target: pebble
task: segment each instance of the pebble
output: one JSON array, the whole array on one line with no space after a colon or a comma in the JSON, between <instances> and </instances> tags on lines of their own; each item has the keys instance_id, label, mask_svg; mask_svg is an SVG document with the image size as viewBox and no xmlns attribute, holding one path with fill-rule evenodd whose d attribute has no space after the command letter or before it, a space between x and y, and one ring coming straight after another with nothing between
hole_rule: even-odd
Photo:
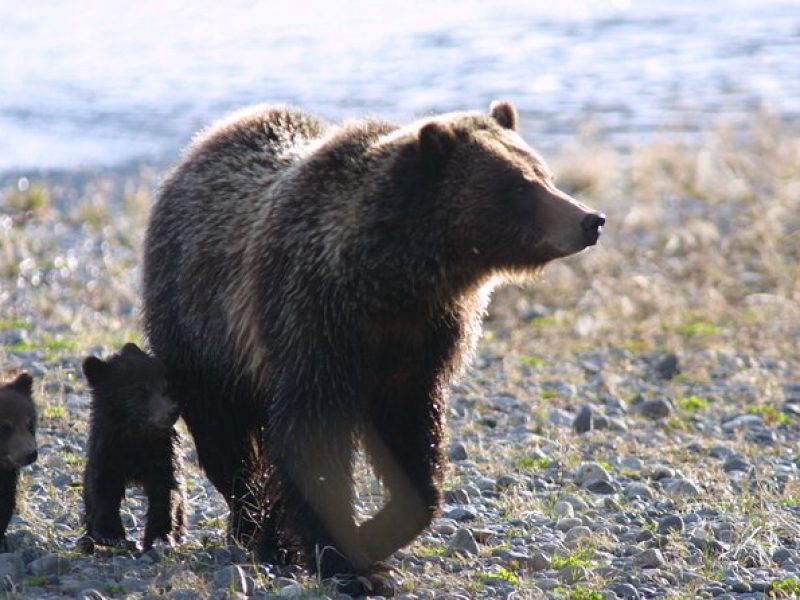
<instances>
[{"instance_id":1,"label":"pebble","mask_svg":"<svg viewBox=\"0 0 800 600\"><path fill-rule=\"evenodd\" d=\"M667 400L660 398L645 400L635 406L635 411L645 417L655 420L663 419L670 416L674 410L671 405Z\"/></svg>"},{"instance_id":2,"label":"pebble","mask_svg":"<svg viewBox=\"0 0 800 600\"><path fill-rule=\"evenodd\" d=\"M574 419L571 427L578 433L584 433L589 431L593 428L594 412L591 406L587 405L583 405L579 410Z\"/></svg>"},{"instance_id":3,"label":"pebble","mask_svg":"<svg viewBox=\"0 0 800 600\"><path fill-rule=\"evenodd\" d=\"M584 580L588 577L588 572L585 567L577 565L566 565L559 570L558 576L561 581L567 585L571 585Z\"/></svg>"},{"instance_id":4,"label":"pebble","mask_svg":"<svg viewBox=\"0 0 800 600\"><path fill-rule=\"evenodd\" d=\"M681 533L684 529L684 520L678 515L667 515L658 520L657 531L660 534L667 534L671 532L676 532Z\"/></svg>"},{"instance_id":5,"label":"pebble","mask_svg":"<svg viewBox=\"0 0 800 600\"><path fill-rule=\"evenodd\" d=\"M722 468L725 472L742 471L748 471L752 466L751 462L746 458L738 454L732 454L725 458Z\"/></svg>"},{"instance_id":6,"label":"pebble","mask_svg":"<svg viewBox=\"0 0 800 600\"><path fill-rule=\"evenodd\" d=\"M577 469L574 476L575 483L580 486L596 481L603 481L607 482L611 479L607 470L602 466L595 462L581 464Z\"/></svg>"},{"instance_id":7,"label":"pebble","mask_svg":"<svg viewBox=\"0 0 800 600\"><path fill-rule=\"evenodd\" d=\"M449 459L455 461L459 461L468 459L468 454L466 448L464 444L456 441L451 443L449 448L448 455Z\"/></svg>"},{"instance_id":8,"label":"pebble","mask_svg":"<svg viewBox=\"0 0 800 600\"><path fill-rule=\"evenodd\" d=\"M570 503L563 500L557 501L553 507L553 513L561 517L572 517L574 514L574 508Z\"/></svg>"},{"instance_id":9,"label":"pebble","mask_svg":"<svg viewBox=\"0 0 800 600\"><path fill-rule=\"evenodd\" d=\"M217 570L214 575L214 582L216 587L228 589L238 592L246 592L248 588L247 584L246 575L241 566L237 565L229 565Z\"/></svg>"},{"instance_id":10,"label":"pebble","mask_svg":"<svg viewBox=\"0 0 800 600\"><path fill-rule=\"evenodd\" d=\"M672 353L668 353L658 359L654 365L654 372L659 379L668 380L672 379L677 375L681 373L678 357Z\"/></svg>"},{"instance_id":11,"label":"pebble","mask_svg":"<svg viewBox=\"0 0 800 600\"><path fill-rule=\"evenodd\" d=\"M641 597L639 593L635 587L628 583L618 583L611 586L611 589L618 598L629 600L639 600Z\"/></svg>"},{"instance_id":12,"label":"pebble","mask_svg":"<svg viewBox=\"0 0 800 600\"><path fill-rule=\"evenodd\" d=\"M663 568L666 564L666 563L661 553L658 549L648 548L633 558L634 565L644 568Z\"/></svg>"},{"instance_id":13,"label":"pebble","mask_svg":"<svg viewBox=\"0 0 800 600\"><path fill-rule=\"evenodd\" d=\"M69 564L67 559L58 555L50 554L34 560L27 567L34 576L56 575L68 568Z\"/></svg>"},{"instance_id":14,"label":"pebble","mask_svg":"<svg viewBox=\"0 0 800 600\"><path fill-rule=\"evenodd\" d=\"M629 483L625 488L625 495L627 499L640 498L644 498L651 501L654 497L654 493L652 489L645 484L638 482Z\"/></svg>"},{"instance_id":15,"label":"pebble","mask_svg":"<svg viewBox=\"0 0 800 600\"><path fill-rule=\"evenodd\" d=\"M449 511L445 515L445 517L454 521L461 522L469 521L473 520L477 518L477 513L473 510L469 508L461 506L463 507L457 507Z\"/></svg>"},{"instance_id":16,"label":"pebble","mask_svg":"<svg viewBox=\"0 0 800 600\"><path fill-rule=\"evenodd\" d=\"M466 528L461 528L453 536L448 545L446 552L446 556L474 555L478 555L478 545L471 531Z\"/></svg>"}]
</instances>

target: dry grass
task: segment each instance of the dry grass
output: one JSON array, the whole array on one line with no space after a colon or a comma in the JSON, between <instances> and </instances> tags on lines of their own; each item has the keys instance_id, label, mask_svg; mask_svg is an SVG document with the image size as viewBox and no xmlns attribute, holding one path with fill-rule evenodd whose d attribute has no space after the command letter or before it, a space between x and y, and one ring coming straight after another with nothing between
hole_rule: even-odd
<instances>
[{"instance_id":1,"label":"dry grass","mask_svg":"<svg viewBox=\"0 0 800 600\"><path fill-rule=\"evenodd\" d=\"M774 407L783 401L782 385L800 377L800 133L763 115L744 132L720 128L692 144L658 141L622 153L593 140L567 149L552 161L562 186L608 215L608 226L597 249L550 266L539 281L525 289L500 290L492 305L477 365L458 386L457 395L474 403L473 418L453 419L452 435L464 440L476 470L487 477L511 473L523 478L542 468L540 463L525 464L519 444L500 444L504 429L523 424L534 431L527 444L561 464L564 474L583 460L607 461L615 454L668 464L701 485L701 497L677 500L679 512L702 506L720 506L741 522L732 544L773 547L780 536L800 537L800 522L784 509L789 498L800 500L800 486L794 478L781 493L765 485L735 494L717 462L685 451L693 439L712 445L716 440L695 428L695 419L710 411L733 414L754 403ZM110 200L109 182L95 181L69 203L60 202L65 190L35 182L25 191L7 190L9 213L0 217L0 331L21 330L24 340L0 346L0 364L7 380L23 350L48 368L35 393L52 441L67 432L80 439L86 424L64 416L65 387L84 394L76 360L97 345L112 350L128 340L141 341L138 316L140 251L150 200L148 179L132 178L122 185L121 202ZM629 402L641 385L678 403L674 418L657 426L655 433L632 417L629 433L594 432L578 438L546 421L551 407L571 408L591 399L579 396L587 375L581 363L604 351L603 390ZM405 572L406 589L461 590L476 594L485 589L487 566L480 556L452 570L453 561L436 561L441 549L420 540L403 555L431 559L423 573ZM549 513L555 501L566 493L584 497L591 506L595 499L565 481L564 487L536 498L513 489L496 502L501 522ZM672 351L682 357L683 375L670 382L642 382L641 364L653 351ZM500 393L509 393L530 405L529 421L515 424L501 419L491 431L480 419L497 416L485 399ZM757 392L679 403L715 381L721 364L731 364L728 391L740 383ZM755 446L740 437L731 446L756 462L766 453L797 453L797 448ZM33 530L60 551L59 542L45 533L53 524L27 510L24 497L20 509ZM380 491L361 465L361 497L366 511L376 509ZM209 580L182 572L168 586L205 590ZM538 597L530 574L519 572L519 597ZM548 389L552 379L575 385L578 397ZM469 479L473 474L450 469L446 477L449 488ZM694 560L692 549L677 545L669 560ZM524 320L534 304L544 307L545 316ZM604 582L594 577L583 585L600 590ZM772 370L759 367L764 358L778 363ZM79 481L79 463L65 465ZM609 550L602 536L593 542L601 550ZM713 567L702 578L714 578ZM192 467L191 478L203 477Z\"/></svg>"}]
</instances>

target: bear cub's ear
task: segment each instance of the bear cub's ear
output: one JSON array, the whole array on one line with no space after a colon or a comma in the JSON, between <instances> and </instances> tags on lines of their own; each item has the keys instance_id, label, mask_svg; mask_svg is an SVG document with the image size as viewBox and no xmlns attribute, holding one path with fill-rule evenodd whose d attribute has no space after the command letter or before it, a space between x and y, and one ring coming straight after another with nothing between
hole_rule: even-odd
<instances>
[{"instance_id":1,"label":"bear cub's ear","mask_svg":"<svg viewBox=\"0 0 800 600\"><path fill-rule=\"evenodd\" d=\"M490 114L503 128L516 131L518 126L518 117L516 109L512 103L502 100L496 100L490 104Z\"/></svg>"},{"instance_id":2,"label":"bear cub's ear","mask_svg":"<svg viewBox=\"0 0 800 600\"><path fill-rule=\"evenodd\" d=\"M28 396L32 395L33 378L29 373L23 372L7 386L22 394Z\"/></svg>"},{"instance_id":3,"label":"bear cub's ear","mask_svg":"<svg viewBox=\"0 0 800 600\"><path fill-rule=\"evenodd\" d=\"M448 159L454 148L456 143L456 136L451 126L436 121L432 121L421 128L419 134L419 147L424 163L428 166L438 166L444 163Z\"/></svg>"},{"instance_id":4,"label":"bear cub's ear","mask_svg":"<svg viewBox=\"0 0 800 600\"><path fill-rule=\"evenodd\" d=\"M82 362L82 368L88 382L92 385L94 385L100 382L108 371L109 367L108 363L94 356L89 356Z\"/></svg>"},{"instance_id":5,"label":"bear cub's ear","mask_svg":"<svg viewBox=\"0 0 800 600\"><path fill-rule=\"evenodd\" d=\"M135 343L129 342L122 347L120 353L121 355L140 356L146 356L143 350L141 350Z\"/></svg>"}]
</instances>

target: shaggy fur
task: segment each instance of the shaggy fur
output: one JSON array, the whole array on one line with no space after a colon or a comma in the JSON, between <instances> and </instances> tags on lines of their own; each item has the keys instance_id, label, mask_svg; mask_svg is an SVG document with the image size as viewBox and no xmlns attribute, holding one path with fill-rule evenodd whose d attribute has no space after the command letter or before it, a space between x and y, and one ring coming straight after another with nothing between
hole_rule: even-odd
<instances>
[{"instance_id":1,"label":"shaggy fur","mask_svg":"<svg viewBox=\"0 0 800 600\"><path fill-rule=\"evenodd\" d=\"M10 520L15 509L16 491L20 468L36 461L37 457L36 430L37 420L35 408L32 398L32 377L27 373L22 373L15 380L0 387L0 551L7 551L5 535Z\"/></svg>"},{"instance_id":2,"label":"shaggy fur","mask_svg":"<svg viewBox=\"0 0 800 600\"><path fill-rule=\"evenodd\" d=\"M239 540L254 544L263 560L276 560L285 546L299 545L312 569L318 565L322 576L371 575L375 564L412 540L429 523L441 500L443 403L449 380L472 350L491 289L502 276L535 273L550 259L574 253L596 242L604 219L556 189L543 162L516 132L517 115L510 103L494 103L490 114L456 113L425 119L404 127L370 118L333 126L293 108L261 106L244 110L199 136L161 189L147 231L144 274L145 325L152 348L169 369L171 388L196 443L200 463L231 506L231 531ZM352 459L356 439L362 440L391 497L380 512L358 528L353 520ZM352 578L341 589L362 591Z\"/></svg>"},{"instance_id":3,"label":"shaggy fur","mask_svg":"<svg viewBox=\"0 0 800 600\"><path fill-rule=\"evenodd\" d=\"M160 361L148 355L133 344L126 344L119 353L104 361L93 356L84 359L83 370L92 391L91 416L88 446L88 458L84 474L84 494L86 534L79 545L89 553L96 545L117 546L126 544L126 536L120 516L120 506L127 484L142 484L148 500L148 510L143 539L143 549L151 548L156 539L171 543L179 541L184 532L184 496L182 470L178 449L179 438L174 426L179 414L178 406L166 393L167 384L164 368Z\"/></svg>"}]
</instances>

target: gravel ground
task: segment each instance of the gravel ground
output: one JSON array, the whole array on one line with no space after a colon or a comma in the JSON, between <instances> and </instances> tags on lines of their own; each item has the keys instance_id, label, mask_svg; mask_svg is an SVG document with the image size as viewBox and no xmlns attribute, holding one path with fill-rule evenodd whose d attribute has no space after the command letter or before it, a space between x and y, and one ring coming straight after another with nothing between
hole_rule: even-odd
<instances>
[{"instance_id":1,"label":"gravel ground","mask_svg":"<svg viewBox=\"0 0 800 600\"><path fill-rule=\"evenodd\" d=\"M721 129L693 147L657 142L620 156L596 140L584 139L552 161L563 184L609 214L609 228L596 249L551 266L538 282L496 294L474 363L453 388L448 410L449 458L443 512L426 533L391 559L400 577L399 598L567 598L573 600L716 597L739 599L800 596L800 209L800 136L761 118L743 136ZM140 252L154 175L137 173L85 180L25 180L0 192L0 371L4 380L23 368L35 374L41 459L22 473L17 513L9 528L10 553L0 555L0 587L9 597L143 598L337 597L299 569L262 566L225 542L226 506L197 467L192 445L185 441L190 534L183 546L140 553L101 551L87 558L73 549L79 535L88 396L79 361L88 353L111 353L126 341L142 342L139 325ZM361 460L358 481L359 510L366 516L381 503L381 487ZM137 489L124 501L123 516L131 536L140 537L145 506Z\"/></svg>"}]
</instances>

